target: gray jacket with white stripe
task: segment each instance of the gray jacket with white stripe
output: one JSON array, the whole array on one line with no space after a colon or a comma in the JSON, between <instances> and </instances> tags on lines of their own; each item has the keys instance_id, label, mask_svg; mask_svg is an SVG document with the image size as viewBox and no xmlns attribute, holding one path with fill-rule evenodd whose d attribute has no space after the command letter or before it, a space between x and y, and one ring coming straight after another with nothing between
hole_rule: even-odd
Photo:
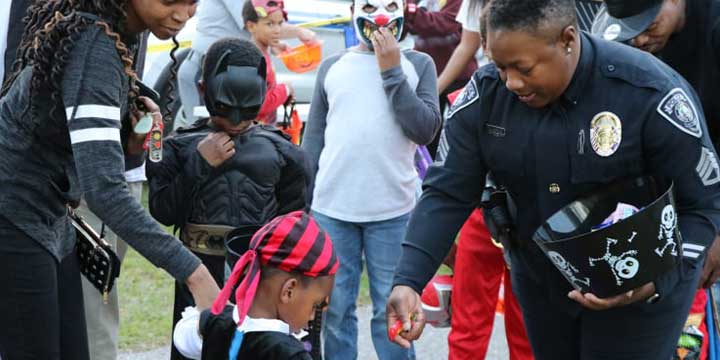
<instances>
[{"instance_id":1,"label":"gray jacket with white stripe","mask_svg":"<svg viewBox=\"0 0 720 360\"><path fill-rule=\"evenodd\" d=\"M121 143L121 120L128 114L127 97L129 82L113 40L98 27L91 26L81 34L68 57L60 90L66 115L50 116L50 96L37 96L32 100L39 106L34 116L26 109L32 71L30 67L26 68L16 80L11 89L0 101L0 214L44 247L59 260L71 252L75 242L74 231L67 216L66 204L78 202L82 195L91 210L117 234L155 265L164 269L177 279L183 281L199 266L200 261L160 227L131 195L123 176L124 166L123 149Z\"/></svg>"}]
</instances>

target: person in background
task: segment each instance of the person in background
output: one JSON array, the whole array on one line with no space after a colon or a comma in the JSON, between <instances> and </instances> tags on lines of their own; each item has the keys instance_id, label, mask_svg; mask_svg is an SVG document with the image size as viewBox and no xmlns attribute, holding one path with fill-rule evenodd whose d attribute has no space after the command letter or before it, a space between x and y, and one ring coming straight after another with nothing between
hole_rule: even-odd
<instances>
[{"instance_id":1,"label":"person in background","mask_svg":"<svg viewBox=\"0 0 720 360\"><path fill-rule=\"evenodd\" d=\"M267 84L267 95L258 115L258 121L271 125L275 123L277 109L293 97L293 87L289 84L281 84L277 83L275 74L270 57L271 48L280 44L282 26L287 20L287 13L284 9L283 0L245 0L242 13L245 27L251 35L252 40L264 55L267 68L266 80Z\"/></svg>"},{"instance_id":2,"label":"person in background","mask_svg":"<svg viewBox=\"0 0 720 360\"><path fill-rule=\"evenodd\" d=\"M247 39L252 37L245 27L246 23L244 19L242 0L202 0L199 5L197 17L197 27L190 52L179 68L178 79L180 99L185 120L176 122L175 129L193 124L197 118L206 112L198 92L198 83L201 73L201 65L208 48L211 44L220 39L230 37L239 37ZM316 42L316 35L313 31L283 22L280 28L280 39L296 38L307 45ZM278 42L275 49L280 50L284 49L284 44ZM196 107L199 107L196 115Z\"/></svg>"},{"instance_id":3,"label":"person in background","mask_svg":"<svg viewBox=\"0 0 720 360\"><path fill-rule=\"evenodd\" d=\"M456 20L457 14L463 0L449 0L445 1L429 0L424 0L417 2L407 2L405 17L405 28L409 34L414 35L414 50L426 53L432 57L435 63L437 73L439 74L443 72L453 51L460 41L462 26ZM455 80L443 91L439 95L439 102L441 114L444 111L448 102L447 95L452 92L463 87L477 68L477 63L473 61L468 61L465 67ZM430 156L435 157L440 133L427 146Z\"/></svg>"},{"instance_id":4,"label":"person in background","mask_svg":"<svg viewBox=\"0 0 720 360\"><path fill-rule=\"evenodd\" d=\"M390 279L400 250L400 240L406 232L409 215L416 202L417 174L414 165L414 157L418 146L430 142L440 127L441 117L439 113L435 66L429 55L412 50L401 51L397 42L402 35L403 2L395 0L354 0L353 19L360 44L324 60L319 69L305 135L302 145L307 151L315 171L315 183L311 207L315 219L331 236L341 262L324 325L324 354L329 359L351 360L357 358L357 330L356 304L364 259L367 266L373 310L371 325L372 340L378 358L396 360L414 358L414 352L395 346L388 338L388 329L383 321L386 305L385 300L391 289Z\"/></svg>"},{"instance_id":5,"label":"person in background","mask_svg":"<svg viewBox=\"0 0 720 360\"><path fill-rule=\"evenodd\" d=\"M720 141L720 58L720 24L717 20L720 16L720 0L654 0L641 3L619 0L606 0L592 27L593 33L608 40L623 42L645 51L652 53L675 70L689 82L700 98L704 113L707 120L710 138L716 149ZM677 351L689 351L703 359L707 358L708 335L705 317L707 298L706 291L702 289L697 292ZM720 237L717 237L708 251L699 287L707 288L717 281L720 274ZM711 170L706 172L703 181L709 184L720 181L720 173ZM682 338L695 338L689 342Z\"/></svg>"},{"instance_id":6,"label":"person in background","mask_svg":"<svg viewBox=\"0 0 720 360\"><path fill-rule=\"evenodd\" d=\"M438 91L442 93L450 86L461 73L468 62L473 60L481 45L479 21L482 7L486 0L463 0L462 4L458 13L456 20L461 23L463 28L461 40L449 60L445 70L438 76ZM602 3L601 0L575 0L576 14L578 21L579 30L584 31L590 31L590 27L597 11Z\"/></svg>"}]
</instances>

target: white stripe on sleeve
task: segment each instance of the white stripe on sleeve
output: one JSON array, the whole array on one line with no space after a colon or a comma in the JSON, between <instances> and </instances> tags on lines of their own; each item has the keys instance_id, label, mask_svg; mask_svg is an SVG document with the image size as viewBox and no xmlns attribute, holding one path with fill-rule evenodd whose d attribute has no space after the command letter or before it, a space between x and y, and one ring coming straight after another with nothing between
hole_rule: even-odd
<instances>
[{"instance_id":1,"label":"white stripe on sleeve","mask_svg":"<svg viewBox=\"0 0 720 360\"><path fill-rule=\"evenodd\" d=\"M99 118L120 121L121 117L121 113L120 108L115 106L97 105L79 105L75 114L75 119L88 118ZM69 121L71 118L75 107L66 107L66 117Z\"/></svg>"},{"instance_id":2,"label":"white stripe on sleeve","mask_svg":"<svg viewBox=\"0 0 720 360\"><path fill-rule=\"evenodd\" d=\"M112 141L121 142L120 133L119 129L115 128L87 128L89 129L76 130L70 132L70 136L71 144L76 144L84 142L95 141Z\"/></svg>"},{"instance_id":3,"label":"white stripe on sleeve","mask_svg":"<svg viewBox=\"0 0 720 360\"><path fill-rule=\"evenodd\" d=\"M702 254L688 251L683 251L683 256L690 258L694 258L693 259L697 258Z\"/></svg>"},{"instance_id":4,"label":"white stripe on sleeve","mask_svg":"<svg viewBox=\"0 0 720 360\"><path fill-rule=\"evenodd\" d=\"M704 251L705 247L700 245L693 244L687 243L683 243L682 248L683 246L683 250L691 250L695 251L700 252Z\"/></svg>"}]
</instances>

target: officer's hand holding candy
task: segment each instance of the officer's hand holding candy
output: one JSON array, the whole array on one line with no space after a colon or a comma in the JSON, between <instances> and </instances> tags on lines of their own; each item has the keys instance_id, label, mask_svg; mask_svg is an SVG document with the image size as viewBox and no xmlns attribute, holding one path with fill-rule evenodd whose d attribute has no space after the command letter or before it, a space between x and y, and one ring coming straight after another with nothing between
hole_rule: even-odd
<instances>
[{"instance_id":1,"label":"officer's hand holding candy","mask_svg":"<svg viewBox=\"0 0 720 360\"><path fill-rule=\"evenodd\" d=\"M409 348L412 341L418 339L422 333L425 323L425 317L421 307L421 302L420 295L408 286L399 285L394 287L387 302L386 309L386 317L389 336L392 341L405 348ZM402 323L402 330L397 331L398 322Z\"/></svg>"},{"instance_id":2,"label":"officer's hand holding candy","mask_svg":"<svg viewBox=\"0 0 720 360\"><path fill-rule=\"evenodd\" d=\"M577 290L574 290L568 293L568 297L576 301L585 307L594 310L606 310L615 307L627 305L639 301L644 301L646 300L655 294L655 284L651 282L640 287L622 294L606 298L600 298L591 293L586 293L584 294Z\"/></svg>"}]
</instances>

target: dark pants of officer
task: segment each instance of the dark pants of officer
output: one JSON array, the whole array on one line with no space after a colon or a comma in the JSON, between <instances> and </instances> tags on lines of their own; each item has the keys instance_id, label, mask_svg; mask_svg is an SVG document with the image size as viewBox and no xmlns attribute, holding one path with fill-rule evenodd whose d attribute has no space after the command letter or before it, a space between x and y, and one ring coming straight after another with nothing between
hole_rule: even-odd
<instances>
[{"instance_id":1,"label":"dark pants of officer","mask_svg":"<svg viewBox=\"0 0 720 360\"><path fill-rule=\"evenodd\" d=\"M664 294L662 299L654 304L648 304L643 301L604 311L596 311L576 307L574 301L567 298L567 293L556 294L558 286L549 286L542 281L548 278L548 274L552 277L548 282L553 283L557 270L543 267L542 271L529 272L526 262L519 263L518 256L513 256L512 279L513 288L521 307L528 335L536 360L660 360L671 359L694 297L701 271L699 268L685 268L682 272L686 274L680 281L671 294ZM681 271L679 265L671 271Z\"/></svg>"}]
</instances>

